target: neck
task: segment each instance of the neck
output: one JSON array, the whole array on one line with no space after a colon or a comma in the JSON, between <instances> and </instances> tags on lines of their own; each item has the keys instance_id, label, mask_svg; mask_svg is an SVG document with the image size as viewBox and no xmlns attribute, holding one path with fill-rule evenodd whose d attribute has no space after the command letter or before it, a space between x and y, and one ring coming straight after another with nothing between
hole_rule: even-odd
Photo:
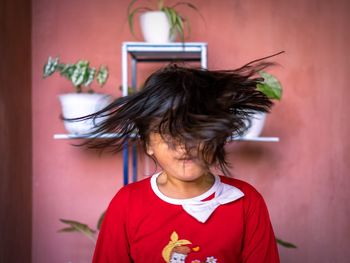
<instances>
[{"instance_id":1,"label":"neck","mask_svg":"<svg viewBox=\"0 0 350 263\"><path fill-rule=\"evenodd\" d=\"M162 172L162 173L157 179L157 184L160 191L165 195L171 198L182 199L192 198L200 195L204 193L210 189L214 183L215 179L213 175L208 172L204 172L203 175L193 180L186 181L178 179L172 176L167 174L166 172Z\"/></svg>"}]
</instances>

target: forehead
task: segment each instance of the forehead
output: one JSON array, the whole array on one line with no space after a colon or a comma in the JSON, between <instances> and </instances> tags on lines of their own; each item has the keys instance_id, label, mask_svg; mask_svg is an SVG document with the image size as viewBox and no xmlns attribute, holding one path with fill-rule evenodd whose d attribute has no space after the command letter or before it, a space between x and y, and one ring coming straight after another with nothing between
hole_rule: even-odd
<instances>
[{"instance_id":1,"label":"forehead","mask_svg":"<svg viewBox=\"0 0 350 263\"><path fill-rule=\"evenodd\" d=\"M187 256L185 254L177 253L178 252L173 252L172 256L172 260L174 257L179 258L184 258Z\"/></svg>"}]
</instances>

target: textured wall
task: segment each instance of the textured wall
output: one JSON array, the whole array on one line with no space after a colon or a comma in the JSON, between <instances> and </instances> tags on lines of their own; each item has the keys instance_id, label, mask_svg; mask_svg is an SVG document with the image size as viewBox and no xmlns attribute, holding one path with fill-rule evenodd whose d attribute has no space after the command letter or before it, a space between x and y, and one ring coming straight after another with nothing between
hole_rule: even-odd
<instances>
[{"instance_id":1,"label":"textured wall","mask_svg":"<svg viewBox=\"0 0 350 263\"><path fill-rule=\"evenodd\" d=\"M205 18L205 25L196 13L187 12L192 24L192 35L189 41L204 41L209 43L209 68L233 68L254 59L282 50L287 52L275 59L282 65L271 70L281 79L285 89L283 100L276 105L268 119L264 135L281 137L280 143L258 143L246 142L232 143L227 147L235 176L251 182L266 198L277 237L296 243L299 248L295 250L280 248L282 262L346 262L350 254L348 249L350 232L348 192L350 181L347 172L350 150L348 135L350 126L345 117L350 108L346 100L350 95L346 82L349 65L349 54L347 50L350 43L347 23L350 6L349 1L301 1L236 1L193 0ZM64 226L57 219L66 218L81 220L93 226L115 191L121 187L121 156L101 155L71 146L72 141L53 140L53 134L65 131L58 117L60 111L56 95L70 91L70 83L59 77L41 80L41 69L48 55L60 54L63 61L74 61L79 58L88 58L95 64L106 63L112 72L105 91L119 96L120 74L120 48L123 41L134 40L127 27L126 12L128 1L102 0L55 1L33 0L33 135L34 157L33 191L34 195L33 240L33 262L89 262L94 245L86 238L77 234L60 234L55 231ZM156 67L155 65L140 65L141 77Z\"/></svg>"},{"instance_id":2,"label":"textured wall","mask_svg":"<svg viewBox=\"0 0 350 263\"><path fill-rule=\"evenodd\" d=\"M30 262L31 256L31 234L32 222L31 218L32 200L32 153L31 84L31 1L22 0L0 1L0 128L0 243L0 262Z\"/></svg>"}]
</instances>

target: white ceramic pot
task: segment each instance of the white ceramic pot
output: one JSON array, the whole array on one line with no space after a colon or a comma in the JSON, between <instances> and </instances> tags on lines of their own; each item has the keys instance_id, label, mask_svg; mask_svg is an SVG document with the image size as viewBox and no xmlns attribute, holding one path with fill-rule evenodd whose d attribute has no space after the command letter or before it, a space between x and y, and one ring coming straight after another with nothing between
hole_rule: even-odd
<instances>
[{"instance_id":1,"label":"white ceramic pot","mask_svg":"<svg viewBox=\"0 0 350 263\"><path fill-rule=\"evenodd\" d=\"M94 113L102 109L112 102L111 96L104 94L86 94L74 93L65 94L59 95L59 99L61 104L62 110L62 114L64 118L76 118L86 116L90 114ZM92 120L85 120L81 121L64 121L64 126L68 133L80 135L85 134L92 132L95 126ZM101 118L94 120L98 124L105 118Z\"/></svg>"},{"instance_id":2,"label":"white ceramic pot","mask_svg":"<svg viewBox=\"0 0 350 263\"><path fill-rule=\"evenodd\" d=\"M173 42L177 36L174 35L170 36L170 24L167 17L165 13L161 11L150 11L143 13L140 17L141 28L144 39L146 42L155 43L166 43Z\"/></svg>"},{"instance_id":3,"label":"white ceramic pot","mask_svg":"<svg viewBox=\"0 0 350 263\"><path fill-rule=\"evenodd\" d=\"M266 113L258 112L257 112L253 115L252 116L250 126L248 130L244 133L243 137L246 138L250 138L259 137L263 130L266 118Z\"/></svg>"}]
</instances>

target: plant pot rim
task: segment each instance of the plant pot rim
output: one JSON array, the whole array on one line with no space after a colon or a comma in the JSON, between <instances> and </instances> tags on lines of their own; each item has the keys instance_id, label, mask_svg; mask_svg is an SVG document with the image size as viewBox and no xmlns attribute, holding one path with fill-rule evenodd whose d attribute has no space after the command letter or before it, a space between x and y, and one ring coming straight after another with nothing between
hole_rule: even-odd
<instances>
[{"instance_id":1,"label":"plant pot rim","mask_svg":"<svg viewBox=\"0 0 350 263\"><path fill-rule=\"evenodd\" d=\"M106 93L94 92L96 93L80 93L72 92L70 93L64 93L57 95L60 96L67 96L65 95L73 96L71 95L75 96L73 95L80 96L89 96L96 95L111 96L110 94Z\"/></svg>"},{"instance_id":2,"label":"plant pot rim","mask_svg":"<svg viewBox=\"0 0 350 263\"><path fill-rule=\"evenodd\" d=\"M161 13L165 14L165 12L160 10L147 10L149 11L144 11L141 15L141 16L149 13Z\"/></svg>"}]
</instances>

